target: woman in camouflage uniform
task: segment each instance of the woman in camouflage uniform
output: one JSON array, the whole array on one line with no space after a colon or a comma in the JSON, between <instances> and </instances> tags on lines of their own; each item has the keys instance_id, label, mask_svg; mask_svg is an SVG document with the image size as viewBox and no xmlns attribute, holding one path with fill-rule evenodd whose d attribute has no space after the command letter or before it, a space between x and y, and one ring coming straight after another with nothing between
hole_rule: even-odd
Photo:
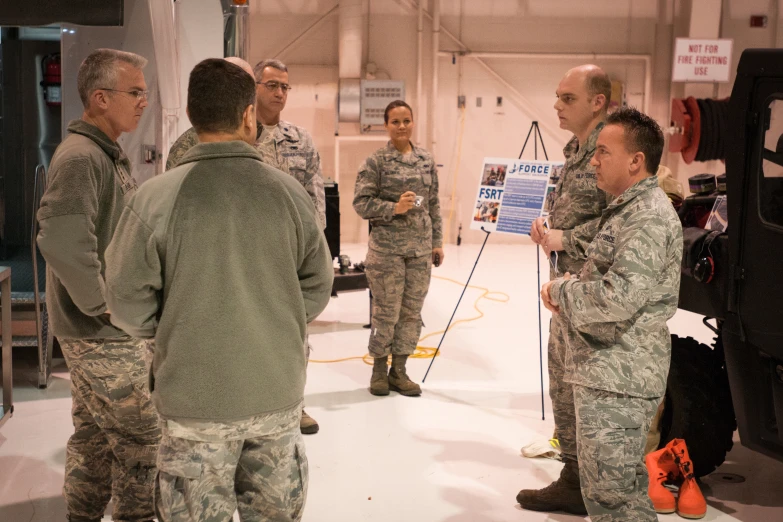
<instances>
[{"instance_id":1,"label":"woman in camouflage uniform","mask_svg":"<svg viewBox=\"0 0 783 522\"><path fill-rule=\"evenodd\" d=\"M384 115L385 125L390 137L389 143L369 157L359 170L353 205L358 214L372 224L366 263L366 274L373 297L371 333L368 350L374 361L370 390L373 395L388 395L390 389L408 396L419 396L422 389L407 376L405 368L407 358L415 351L421 330L421 310L429 287L432 264L439 265L444 259L436 163L429 152L412 144L410 140L414 125L412 111L407 103L398 99L388 105ZM392 354L392 366L387 375L388 354Z\"/></svg>"}]
</instances>

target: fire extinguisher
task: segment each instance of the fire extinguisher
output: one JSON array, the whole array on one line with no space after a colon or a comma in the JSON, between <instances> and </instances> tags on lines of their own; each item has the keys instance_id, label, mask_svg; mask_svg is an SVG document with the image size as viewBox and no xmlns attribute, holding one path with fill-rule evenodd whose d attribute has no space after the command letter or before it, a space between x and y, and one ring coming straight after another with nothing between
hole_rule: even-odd
<instances>
[{"instance_id":1,"label":"fire extinguisher","mask_svg":"<svg viewBox=\"0 0 783 522\"><path fill-rule=\"evenodd\" d=\"M43 80L41 84L44 90L44 98L47 105L51 107L60 107L62 102L61 75L61 58L60 53L57 53L45 56L42 60L42 66Z\"/></svg>"}]
</instances>

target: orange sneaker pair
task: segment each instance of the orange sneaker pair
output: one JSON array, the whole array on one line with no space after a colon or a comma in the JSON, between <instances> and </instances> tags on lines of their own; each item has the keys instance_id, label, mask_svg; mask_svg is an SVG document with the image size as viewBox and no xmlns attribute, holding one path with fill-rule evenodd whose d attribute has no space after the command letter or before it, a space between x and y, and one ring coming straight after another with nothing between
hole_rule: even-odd
<instances>
[{"instance_id":1,"label":"orange sneaker pair","mask_svg":"<svg viewBox=\"0 0 783 522\"><path fill-rule=\"evenodd\" d=\"M674 439L663 448L647 455L645 461L648 470L649 478L648 493L657 512L662 514L675 512L682 517L690 519L700 519L706 515L706 501L700 490L693 473L693 465L689 457L684 439ZM679 478L683 481L676 499L671 491L664 486L664 482L673 481Z\"/></svg>"}]
</instances>

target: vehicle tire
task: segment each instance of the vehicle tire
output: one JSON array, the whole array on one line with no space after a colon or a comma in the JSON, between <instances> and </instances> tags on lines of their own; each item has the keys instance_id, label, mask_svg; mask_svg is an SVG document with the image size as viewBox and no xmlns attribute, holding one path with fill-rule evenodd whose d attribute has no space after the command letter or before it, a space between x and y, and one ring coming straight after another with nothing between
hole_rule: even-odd
<instances>
[{"instance_id":1,"label":"vehicle tire","mask_svg":"<svg viewBox=\"0 0 783 522\"><path fill-rule=\"evenodd\" d=\"M660 424L661 436L659 449L675 438L685 439L696 477L701 477L710 473L723 463L727 453L733 447L733 434L737 427L725 364L721 337L717 337L714 349L689 337L682 338L672 334L672 359L667 384L664 409Z\"/></svg>"}]
</instances>

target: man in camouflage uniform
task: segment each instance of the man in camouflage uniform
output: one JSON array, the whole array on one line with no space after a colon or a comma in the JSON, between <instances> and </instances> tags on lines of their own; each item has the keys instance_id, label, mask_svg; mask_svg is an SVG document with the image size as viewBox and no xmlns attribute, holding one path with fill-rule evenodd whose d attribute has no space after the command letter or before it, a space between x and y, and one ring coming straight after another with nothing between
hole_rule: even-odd
<instances>
[{"instance_id":1,"label":"man in camouflage uniform","mask_svg":"<svg viewBox=\"0 0 783 522\"><path fill-rule=\"evenodd\" d=\"M355 187L353 205L358 214L372 224L366 263L367 278L373 297L371 331L368 350L374 361L370 392L375 395L388 395L391 389L408 396L421 395L421 387L409 379L405 367L407 359L415 351L421 331L421 311L429 288L432 264L438 265L444 261L442 224L439 201L437 168L433 156L427 151L409 142L413 127L412 112L406 102L394 101L386 110L385 119L391 138L390 142L367 159L360 168ZM392 354L392 367L387 376L387 358ZM419 204L414 204L417 196L423 198Z\"/></svg>"},{"instance_id":2,"label":"man in camouflage uniform","mask_svg":"<svg viewBox=\"0 0 783 522\"><path fill-rule=\"evenodd\" d=\"M278 60L269 59L259 62L254 69L249 70L249 64L237 58L226 58L249 72L255 78L257 85L257 111L258 127L256 147L265 163L293 176L305 189L310 196L317 211L322 229L326 229L325 194L320 164L320 156L308 131L291 123L281 120L280 115L285 106L290 88L287 66ZM195 130L191 128L182 135L171 148L166 166L167 171L176 166L182 157L197 141ZM302 434L316 434L319 429L319 424L303 410L301 422ZM308 340L308 357L310 349Z\"/></svg>"},{"instance_id":3,"label":"man in camouflage uniform","mask_svg":"<svg viewBox=\"0 0 783 522\"><path fill-rule=\"evenodd\" d=\"M220 59L207 59L198 64L191 73L188 88L188 113L199 134L199 143L186 153L178 167L146 183L126 206L107 254L106 294L115 322L139 338L156 338L150 381L153 400L161 417L163 433L158 461L156 508L160 522L228 522L237 508L243 521L300 521L307 491L308 467L299 426L306 374L305 328L329 303L334 273L326 240L307 192L290 176L263 163L253 145L256 137L255 81L241 69Z\"/></svg>"},{"instance_id":4,"label":"man in camouflage uniform","mask_svg":"<svg viewBox=\"0 0 783 522\"><path fill-rule=\"evenodd\" d=\"M541 294L545 306L566 321L569 348L567 365L571 369L566 378L573 386L577 426L577 445L582 493L592 522L654 522L657 517L647 493L648 479L643 457L647 433L654 415L664 395L671 353L671 343L667 322L677 310L683 242L681 224L667 196L659 187L656 177L664 142L660 127L650 117L628 107L612 114L600 134L591 164L595 167L599 186L615 198L602 215L594 242L586 249L587 260L576 278L569 274L544 284Z\"/></svg>"},{"instance_id":5,"label":"man in camouflage uniform","mask_svg":"<svg viewBox=\"0 0 783 522\"><path fill-rule=\"evenodd\" d=\"M106 251L126 201L137 191L129 160L117 143L119 136L136 128L146 105L147 92L142 69L147 61L138 55L100 48L85 59L77 74L78 90L84 106L82 118L69 123L67 137L57 148L50 165L50 182L37 215L40 225L38 245L47 263L47 302L53 334L58 338L70 372L73 404L72 413L75 430L67 444L64 489L69 521L74 522L96 522L101 520L110 499L114 498L113 520L120 522L148 521L153 518L153 485L156 472L155 461L160 434L147 383L146 342L130 338L126 332L112 325L105 298Z\"/></svg>"},{"instance_id":6,"label":"man in camouflage uniform","mask_svg":"<svg viewBox=\"0 0 783 522\"><path fill-rule=\"evenodd\" d=\"M603 210L612 198L597 187L594 168L590 165L597 137L602 128L611 94L611 82L604 71L593 65L584 65L568 71L561 81L556 92L557 100L554 107L557 111L561 127L573 132L574 136L564 148L565 164L555 189L554 201L550 217L550 232L543 229L544 217L534 221L530 237L548 252L559 251L557 272L550 268L550 280L566 272L577 273L584 262L584 253L597 231L597 224ZM582 515L587 514L579 487L579 470L577 457L575 417L572 386L568 382L566 325L562 318L553 315L550 325L548 352L549 389L555 422L555 436L559 440L564 466L557 481L540 490L521 490L516 498L523 508L538 511L562 511Z\"/></svg>"}]
</instances>

